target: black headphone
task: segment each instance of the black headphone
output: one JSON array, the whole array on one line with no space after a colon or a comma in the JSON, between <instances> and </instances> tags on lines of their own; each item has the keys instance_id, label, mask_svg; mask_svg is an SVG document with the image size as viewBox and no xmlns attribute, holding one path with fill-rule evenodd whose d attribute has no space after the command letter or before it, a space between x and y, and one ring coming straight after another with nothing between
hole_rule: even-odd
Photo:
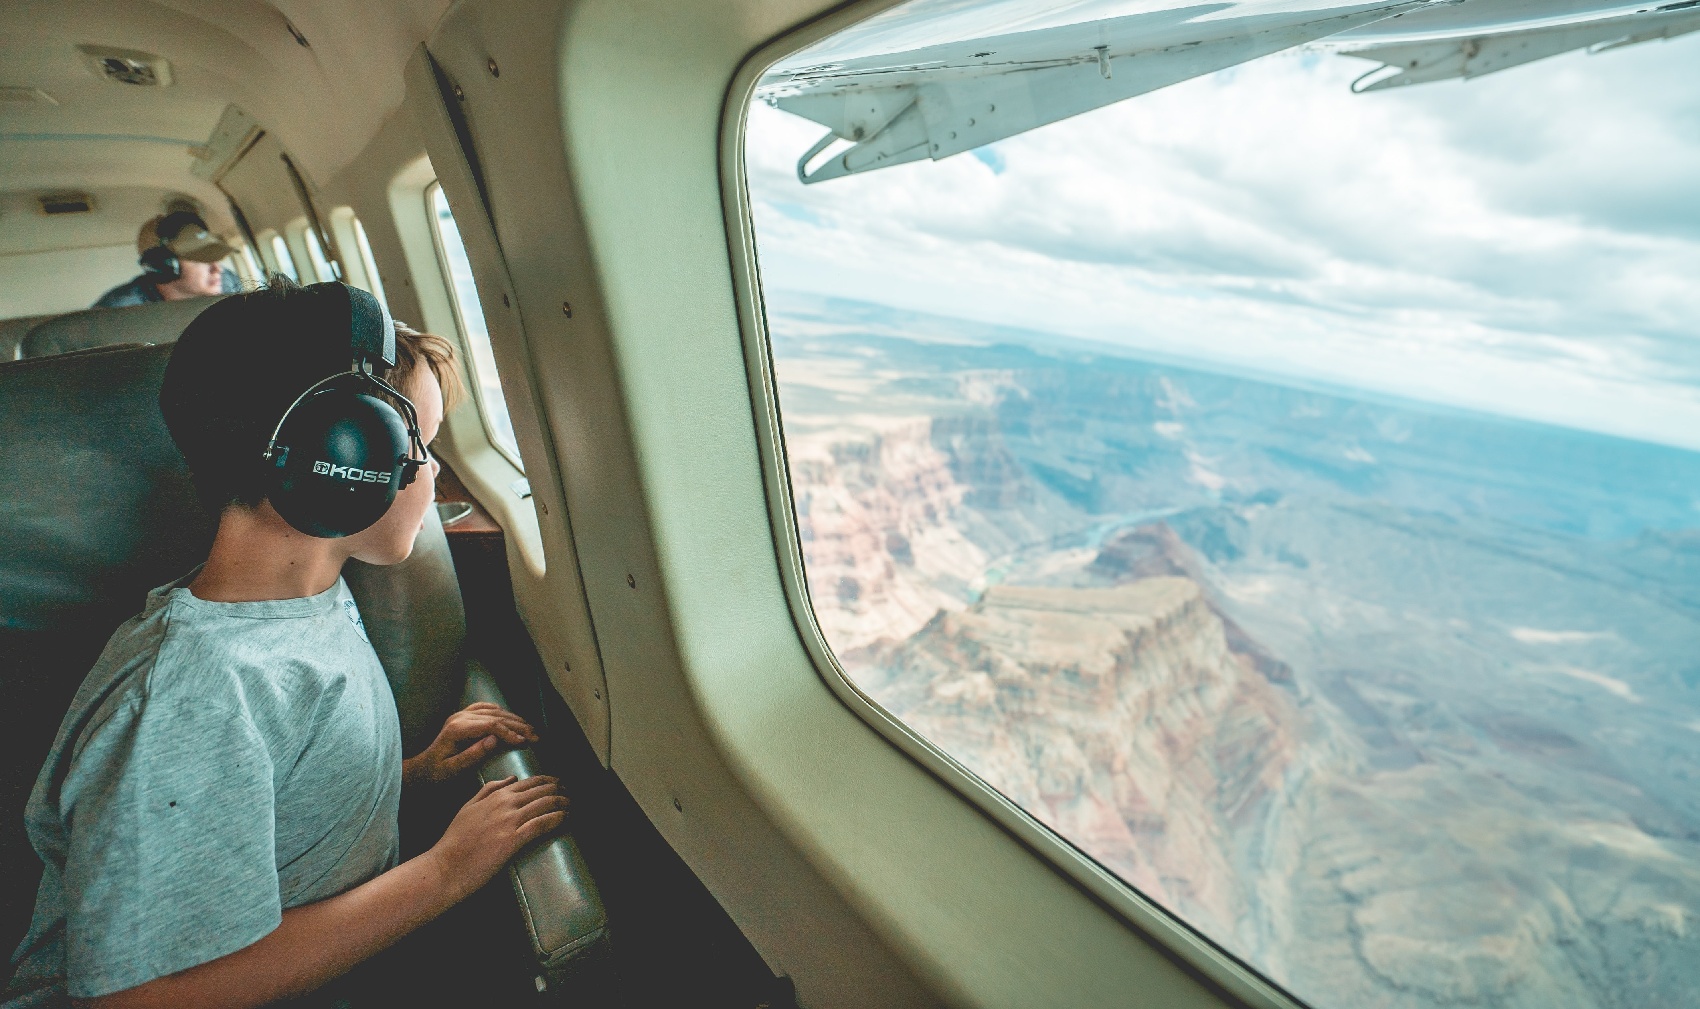
<instances>
[{"instance_id":1,"label":"black headphone","mask_svg":"<svg viewBox=\"0 0 1700 1009\"><path fill-rule=\"evenodd\" d=\"M144 273L160 283L167 283L181 278L181 264L178 256L161 240L160 244L142 251L139 262Z\"/></svg>"},{"instance_id":2,"label":"black headphone","mask_svg":"<svg viewBox=\"0 0 1700 1009\"><path fill-rule=\"evenodd\" d=\"M190 211L178 210L167 214L160 218L155 230L155 245L140 252L139 263L145 274L153 278L156 283L167 283L181 278L181 262L179 257L168 245L190 227L194 227L204 234L207 228L198 215Z\"/></svg>"},{"instance_id":3,"label":"black headphone","mask_svg":"<svg viewBox=\"0 0 1700 1009\"><path fill-rule=\"evenodd\" d=\"M377 522L430 459L420 433L414 404L373 372L376 365L395 366L395 329L385 307L370 293L336 281L307 286L302 292L337 301L330 307L339 325L346 318L350 334L351 368L316 382L296 398L277 423L263 457L268 467L267 499L293 528L314 537L339 538L360 532Z\"/></svg>"}]
</instances>

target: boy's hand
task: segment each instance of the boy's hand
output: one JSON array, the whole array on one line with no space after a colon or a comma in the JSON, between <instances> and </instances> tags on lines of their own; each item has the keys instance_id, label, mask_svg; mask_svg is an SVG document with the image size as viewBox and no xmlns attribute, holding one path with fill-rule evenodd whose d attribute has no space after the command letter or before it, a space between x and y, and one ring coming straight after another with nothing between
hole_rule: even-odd
<instances>
[{"instance_id":1,"label":"boy's hand","mask_svg":"<svg viewBox=\"0 0 1700 1009\"><path fill-rule=\"evenodd\" d=\"M555 829L564 821L570 800L559 793L558 780L548 775L520 780L510 777L486 783L460 810L440 840L425 855L435 861L449 890L458 901L483 885L527 844Z\"/></svg>"},{"instance_id":2,"label":"boy's hand","mask_svg":"<svg viewBox=\"0 0 1700 1009\"><path fill-rule=\"evenodd\" d=\"M403 761L403 784L441 782L472 768L495 752L501 745L520 746L537 741L538 737L530 725L518 716L494 704L479 701L451 715L432 744L421 754Z\"/></svg>"}]
</instances>

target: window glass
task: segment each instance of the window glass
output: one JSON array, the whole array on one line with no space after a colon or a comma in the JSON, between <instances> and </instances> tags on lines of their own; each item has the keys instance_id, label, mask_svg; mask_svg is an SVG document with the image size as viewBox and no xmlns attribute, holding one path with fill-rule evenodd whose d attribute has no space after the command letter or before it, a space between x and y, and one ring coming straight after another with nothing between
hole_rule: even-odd
<instances>
[{"instance_id":1,"label":"window glass","mask_svg":"<svg viewBox=\"0 0 1700 1009\"><path fill-rule=\"evenodd\" d=\"M513 464L522 468L515 436L467 254L440 184L432 183L427 192L427 201L436 236L442 267L447 278L461 332L470 353L479 406L491 441Z\"/></svg>"},{"instance_id":2,"label":"window glass","mask_svg":"<svg viewBox=\"0 0 1700 1009\"><path fill-rule=\"evenodd\" d=\"M316 229L307 226L302 233L314 273L320 281L328 281L340 279L334 263L328 260Z\"/></svg>"},{"instance_id":3,"label":"window glass","mask_svg":"<svg viewBox=\"0 0 1700 1009\"><path fill-rule=\"evenodd\" d=\"M245 285L257 285L265 273L256 261L254 250L244 241L238 246L236 255L231 258L238 261L232 267L242 278Z\"/></svg>"},{"instance_id":4,"label":"window glass","mask_svg":"<svg viewBox=\"0 0 1700 1009\"><path fill-rule=\"evenodd\" d=\"M281 272L292 280L300 283L300 276L286 242L282 236L274 233L269 237L269 243L276 266Z\"/></svg>"},{"instance_id":5,"label":"window glass","mask_svg":"<svg viewBox=\"0 0 1700 1009\"><path fill-rule=\"evenodd\" d=\"M387 302L382 283L366 233L359 219L355 216L351 222L359 256L370 291L387 309Z\"/></svg>"},{"instance_id":6,"label":"window glass","mask_svg":"<svg viewBox=\"0 0 1700 1009\"><path fill-rule=\"evenodd\" d=\"M1699 15L1693 9L1582 2L1554 9L1394 4L971 3L926 0L887 11L768 70L749 110L744 160L808 596L828 643L858 688L1075 846L1217 945L1318 1008L1679 1005L1700 991L1700 307Z\"/></svg>"}]
</instances>

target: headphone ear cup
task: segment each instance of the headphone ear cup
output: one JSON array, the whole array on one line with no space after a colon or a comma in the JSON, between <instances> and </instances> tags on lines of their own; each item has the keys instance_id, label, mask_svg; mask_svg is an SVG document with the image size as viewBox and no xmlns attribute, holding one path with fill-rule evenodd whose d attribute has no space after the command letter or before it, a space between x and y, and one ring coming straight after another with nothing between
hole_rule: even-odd
<instances>
[{"instance_id":1,"label":"headphone ear cup","mask_svg":"<svg viewBox=\"0 0 1700 1009\"><path fill-rule=\"evenodd\" d=\"M181 278L181 265L178 256L170 249L164 246L157 246L145 250L140 257L140 264L144 272L157 278L162 282L167 282Z\"/></svg>"},{"instance_id":2,"label":"headphone ear cup","mask_svg":"<svg viewBox=\"0 0 1700 1009\"><path fill-rule=\"evenodd\" d=\"M407 426L395 408L369 393L355 375L347 382L334 382L295 406L277 434L268 493L272 506L294 529L319 538L339 538L360 532L377 522L387 511L403 485L403 467L400 462L410 446Z\"/></svg>"}]
</instances>

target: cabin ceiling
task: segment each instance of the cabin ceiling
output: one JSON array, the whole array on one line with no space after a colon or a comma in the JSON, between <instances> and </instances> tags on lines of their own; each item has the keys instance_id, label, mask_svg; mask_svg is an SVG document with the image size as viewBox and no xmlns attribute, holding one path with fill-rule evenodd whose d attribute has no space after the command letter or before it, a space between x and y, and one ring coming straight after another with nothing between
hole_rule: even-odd
<instances>
[{"instance_id":1,"label":"cabin ceiling","mask_svg":"<svg viewBox=\"0 0 1700 1009\"><path fill-rule=\"evenodd\" d=\"M0 7L0 136L0 253L68 246L57 219L30 212L37 194L80 190L129 213L185 194L203 205L213 228L230 235L235 228L216 186L191 174L194 148L206 142L226 105L235 103L277 139L306 176L321 184L350 163L403 98L403 67L451 0L363 0L356 4L315 0L220 0L216 3L167 0L11 0ZM159 87L127 84L108 79L78 46L136 50L169 61L171 83ZM132 239L142 220L102 213L75 226L76 244L113 244ZM52 100L28 100L38 90Z\"/></svg>"}]
</instances>

